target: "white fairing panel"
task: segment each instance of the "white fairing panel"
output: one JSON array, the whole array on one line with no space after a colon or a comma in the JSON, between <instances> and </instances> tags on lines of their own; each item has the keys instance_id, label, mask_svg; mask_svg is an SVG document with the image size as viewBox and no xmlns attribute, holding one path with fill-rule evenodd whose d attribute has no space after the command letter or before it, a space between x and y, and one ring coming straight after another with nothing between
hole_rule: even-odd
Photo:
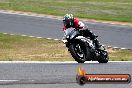
<instances>
[{"instance_id":1,"label":"white fairing panel","mask_svg":"<svg viewBox=\"0 0 132 88\"><path fill-rule=\"evenodd\" d=\"M66 38L69 37L71 39L77 34L75 28L69 28L64 31L64 35Z\"/></svg>"},{"instance_id":2,"label":"white fairing panel","mask_svg":"<svg viewBox=\"0 0 132 88\"><path fill-rule=\"evenodd\" d=\"M81 21L79 21L79 27L84 28L85 26L83 22Z\"/></svg>"},{"instance_id":3,"label":"white fairing panel","mask_svg":"<svg viewBox=\"0 0 132 88\"><path fill-rule=\"evenodd\" d=\"M77 36L76 39L82 39L86 37L83 36Z\"/></svg>"},{"instance_id":4,"label":"white fairing panel","mask_svg":"<svg viewBox=\"0 0 132 88\"><path fill-rule=\"evenodd\" d=\"M94 47L93 42L93 41L89 39L84 37L85 36L77 36L76 39L79 39L83 41L88 43L90 47Z\"/></svg>"}]
</instances>

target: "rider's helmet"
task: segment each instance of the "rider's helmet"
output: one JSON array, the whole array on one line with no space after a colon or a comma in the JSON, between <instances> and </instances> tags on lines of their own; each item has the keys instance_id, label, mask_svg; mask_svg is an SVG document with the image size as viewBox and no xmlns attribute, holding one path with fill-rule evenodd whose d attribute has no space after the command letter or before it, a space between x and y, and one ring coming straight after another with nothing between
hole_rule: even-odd
<instances>
[{"instance_id":1,"label":"rider's helmet","mask_svg":"<svg viewBox=\"0 0 132 88\"><path fill-rule=\"evenodd\" d=\"M71 26L73 23L74 18L72 14L66 14L65 16L64 14L63 20L64 26Z\"/></svg>"}]
</instances>

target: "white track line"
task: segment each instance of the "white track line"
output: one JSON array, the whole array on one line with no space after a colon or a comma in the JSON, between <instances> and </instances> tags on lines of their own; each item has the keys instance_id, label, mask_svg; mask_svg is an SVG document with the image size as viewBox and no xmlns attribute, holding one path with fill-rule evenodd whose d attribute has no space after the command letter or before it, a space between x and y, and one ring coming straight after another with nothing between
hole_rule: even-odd
<instances>
[{"instance_id":1,"label":"white track line","mask_svg":"<svg viewBox=\"0 0 132 88\"><path fill-rule=\"evenodd\" d=\"M0 80L0 82L15 82L20 80Z\"/></svg>"},{"instance_id":2,"label":"white track line","mask_svg":"<svg viewBox=\"0 0 132 88\"><path fill-rule=\"evenodd\" d=\"M26 35L20 35L23 36L28 36Z\"/></svg>"},{"instance_id":3,"label":"white track line","mask_svg":"<svg viewBox=\"0 0 132 88\"><path fill-rule=\"evenodd\" d=\"M45 63L49 64L47 63L52 64L62 64L65 63L63 64L68 63L78 63L75 61L0 61L0 63Z\"/></svg>"},{"instance_id":4,"label":"white track line","mask_svg":"<svg viewBox=\"0 0 132 88\"><path fill-rule=\"evenodd\" d=\"M46 38L50 40L53 38Z\"/></svg>"},{"instance_id":5,"label":"white track line","mask_svg":"<svg viewBox=\"0 0 132 88\"><path fill-rule=\"evenodd\" d=\"M38 38L43 38L41 37L35 37Z\"/></svg>"},{"instance_id":6,"label":"white track line","mask_svg":"<svg viewBox=\"0 0 132 88\"><path fill-rule=\"evenodd\" d=\"M19 12L15 11L11 12L13 11L4 11L0 10L0 13L9 14L15 15L28 16L34 17L45 18L55 19L59 20L59 17L50 16L39 14L34 13L30 13L22 12L22 13L18 11Z\"/></svg>"},{"instance_id":7,"label":"white track line","mask_svg":"<svg viewBox=\"0 0 132 88\"><path fill-rule=\"evenodd\" d=\"M9 33L2 33L6 35Z\"/></svg>"},{"instance_id":8,"label":"white track line","mask_svg":"<svg viewBox=\"0 0 132 88\"><path fill-rule=\"evenodd\" d=\"M55 39L53 40L59 41L59 39Z\"/></svg>"},{"instance_id":9,"label":"white track line","mask_svg":"<svg viewBox=\"0 0 132 88\"><path fill-rule=\"evenodd\" d=\"M32 38L36 36L28 36Z\"/></svg>"},{"instance_id":10,"label":"white track line","mask_svg":"<svg viewBox=\"0 0 132 88\"><path fill-rule=\"evenodd\" d=\"M78 62L74 61L0 61L0 63L39 63L52 64L67 64L70 63L68 64L73 63L71 64L76 63ZM132 61L110 61L107 63L132 63ZM87 61L84 63L98 63L98 61Z\"/></svg>"},{"instance_id":11,"label":"white track line","mask_svg":"<svg viewBox=\"0 0 132 88\"><path fill-rule=\"evenodd\" d=\"M12 35L16 35L14 34L9 34Z\"/></svg>"},{"instance_id":12,"label":"white track line","mask_svg":"<svg viewBox=\"0 0 132 88\"><path fill-rule=\"evenodd\" d=\"M120 48L123 50L128 49L126 48Z\"/></svg>"}]
</instances>

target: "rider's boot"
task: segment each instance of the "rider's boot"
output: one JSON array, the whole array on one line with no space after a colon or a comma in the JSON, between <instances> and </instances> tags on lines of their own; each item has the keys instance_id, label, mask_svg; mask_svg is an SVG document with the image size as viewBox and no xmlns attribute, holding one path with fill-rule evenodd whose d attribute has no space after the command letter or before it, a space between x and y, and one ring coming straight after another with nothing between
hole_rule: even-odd
<instances>
[{"instance_id":1,"label":"rider's boot","mask_svg":"<svg viewBox=\"0 0 132 88\"><path fill-rule=\"evenodd\" d=\"M101 45L97 39L94 39L93 41L95 44L96 49L100 49L101 47Z\"/></svg>"}]
</instances>

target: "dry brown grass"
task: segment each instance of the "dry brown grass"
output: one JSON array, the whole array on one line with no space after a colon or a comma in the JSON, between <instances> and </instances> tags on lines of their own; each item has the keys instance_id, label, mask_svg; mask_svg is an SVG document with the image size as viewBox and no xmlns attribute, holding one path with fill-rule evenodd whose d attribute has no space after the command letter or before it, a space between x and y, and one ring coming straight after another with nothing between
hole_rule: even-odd
<instances>
[{"instance_id":1,"label":"dry brown grass","mask_svg":"<svg viewBox=\"0 0 132 88\"><path fill-rule=\"evenodd\" d=\"M57 41L44 39L31 38L27 37L13 36L0 34L3 36L0 36L0 46L3 46L0 49L0 60L8 60L12 61L16 60L25 61L35 60L42 61L49 61L56 60L54 61L63 60L61 61L66 60L72 60L69 53L68 54L67 50L64 45L61 41Z\"/></svg>"}]
</instances>

